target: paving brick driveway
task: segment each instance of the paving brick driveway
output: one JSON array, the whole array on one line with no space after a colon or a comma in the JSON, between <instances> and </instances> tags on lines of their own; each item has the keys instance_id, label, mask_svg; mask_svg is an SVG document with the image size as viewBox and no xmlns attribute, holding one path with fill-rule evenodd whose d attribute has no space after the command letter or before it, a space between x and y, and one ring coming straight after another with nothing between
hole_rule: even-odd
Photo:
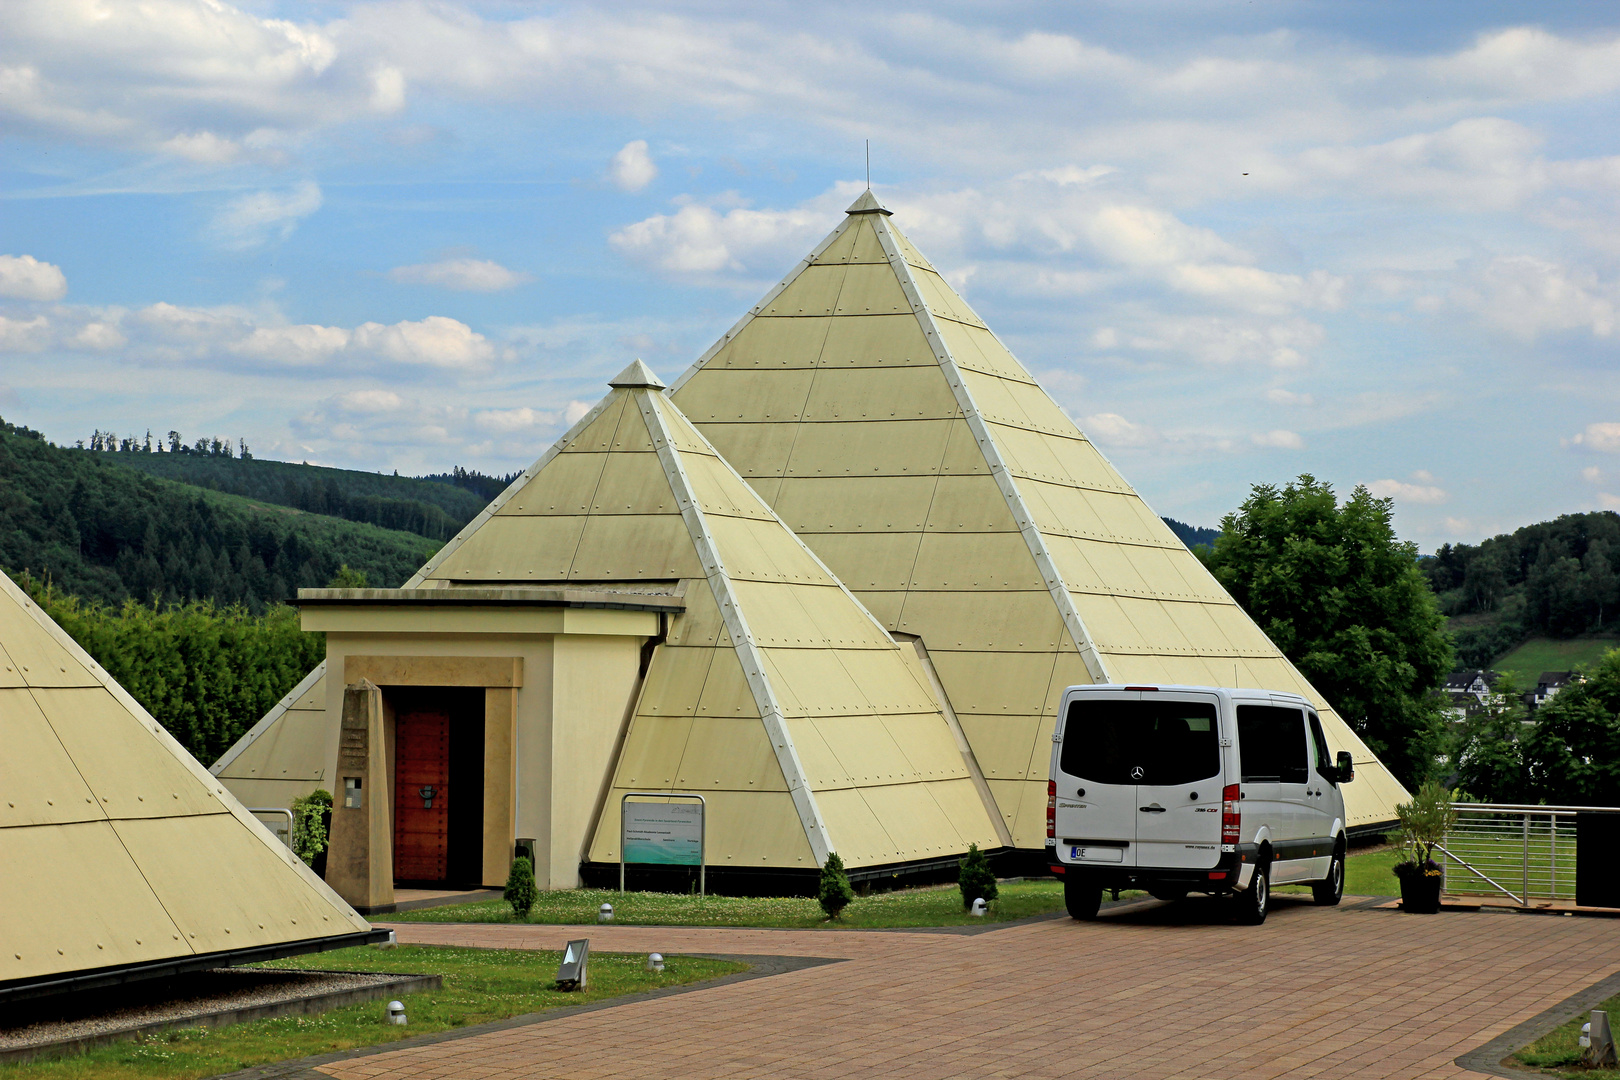
<instances>
[{"instance_id":1,"label":"paving brick driveway","mask_svg":"<svg viewBox=\"0 0 1620 1080\"><path fill-rule=\"evenodd\" d=\"M1456 912L1424 917L1348 905L1330 910L1280 898L1266 926L1250 929L1211 919L1208 905L1139 903L1087 924L1052 919L978 934L399 924L400 939L407 942L556 949L569 937L589 936L595 951L650 951L830 957L846 961L320 1066L339 1078L509 1078L954 1077L1468 1077L1452 1060L1620 968L1620 920Z\"/></svg>"}]
</instances>

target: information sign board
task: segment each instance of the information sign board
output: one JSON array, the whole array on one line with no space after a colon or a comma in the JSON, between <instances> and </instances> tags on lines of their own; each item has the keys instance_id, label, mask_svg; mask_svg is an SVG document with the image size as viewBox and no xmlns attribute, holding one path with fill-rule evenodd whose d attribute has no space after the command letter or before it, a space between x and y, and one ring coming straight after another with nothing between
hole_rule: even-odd
<instances>
[{"instance_id":1,"label":"information sign board","mask_svg":"<svg viewBox=\"0 0 1620 1080\"><path fill-rule=\"evenodd\" d=\"M703 802L662 803L625 801L622 805L624 846L623 862L680 866L701 866L703 861Z\"/></svg>"}]
</instances>

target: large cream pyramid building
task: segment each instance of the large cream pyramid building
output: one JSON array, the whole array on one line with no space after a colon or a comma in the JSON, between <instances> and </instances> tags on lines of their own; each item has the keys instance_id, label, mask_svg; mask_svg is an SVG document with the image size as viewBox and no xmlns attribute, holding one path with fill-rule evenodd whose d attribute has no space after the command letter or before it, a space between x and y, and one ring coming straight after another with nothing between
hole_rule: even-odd
<instances>
[{"instance_id":1,"label":"large cream pyramid building","mask_svg":"<svg viewBox=\"0 0 1620 1080\"><path fill-rule=\"evenodd\" d=\"M617 867L621 800L628 792L693 792L705 796L715 871L806 874L834 849L852 869L872 874L946 864L969 844L1041 852L1049 739L1063 688L1089 682L1245 685L1300 692L1317 703L1334 749L1353 753L1359 777L1345 792L1351 829L1388 822L1405 791L900 232L868 191L823 242L668 391L638 361L614 380L611 393L400 590L314 590L301 593L305 628L326 631L329 658L212 768L228 786L269 806L321 785L337 789L343 687L365 677L382 687L394 771L395 845L420 846L418 791L434 790L447 816L429 838L444 877L502 882L514 843L534 851L542 882L557 888ZM458 835L481 852L457 874L444 854ZM432 715L427 752L404 731ZM438 774L420 772L419 753L442 758ZM450 782L457 754L471 765Z\"/></svg>"},{"instance_id":2,"label":"large cream pyramid building","mask_svg":"<svg viewBox=\"0 0 1620 1080\"><path fill-rule=\"evenodd\" d=\"M100 667L5 576L0 573L0 1000L360 943L382 937L259 823Z\"/></svg>"},{"instance_id":3,"label":"large cream pyramid building","mask_svg":"<svg viewBox=\"0 0 1620 1080\"><path fill-rule=\"evenodd\" d=\"M675 384L671 397L725 457L891 631L920 636L1018 848L1042 846L1049 740L1059 696L1066 686L1085 683L1236 685L1300 692L1318 705L1333 748L1352 752L1359 778L1345 793L1351 827L1389 820L1407 793L890 220L891 214L867 191L830 235Z\"/></svg>"}]
</instances>

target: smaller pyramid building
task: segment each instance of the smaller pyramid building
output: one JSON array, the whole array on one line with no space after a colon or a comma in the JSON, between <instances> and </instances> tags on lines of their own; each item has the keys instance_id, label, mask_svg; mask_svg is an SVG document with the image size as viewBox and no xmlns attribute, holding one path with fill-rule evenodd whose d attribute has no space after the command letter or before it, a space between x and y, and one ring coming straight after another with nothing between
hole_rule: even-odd
<instances>
[{"instance_id":1,"label":"smaller pyramid building","mask_svg":"<svg viewBox=\"0 0 1620 1080\"><path fill-rule=\"evenodd\" d=\"M261 824L5 575L0 578L0 1001L111 981L362 943L380 936Z\"/></svg>"},{"instance_id":2,"label":"smaller pyramid building","mask_svg":"<svg viewBox=\"0 0 1620 1080\"><path fill-rule=\"evenodd\" d=\"M544 459L492 505L485 520L427 564L423 582L489 581L516 573L565 582L629 584L650 579L678 582L686 605L651 660L611 781L609 808L628 792L698 792L708 802L714 862L718 867L814 869L835 849L849 868L947 858L974 844L996 847L997 831L913 650L897 644L662 393L664 385L638 360L611 382L613 391ZM605 813L590 840L588 861L605 864L619 861L617 817Z\"/></svg>"}]
</instances>

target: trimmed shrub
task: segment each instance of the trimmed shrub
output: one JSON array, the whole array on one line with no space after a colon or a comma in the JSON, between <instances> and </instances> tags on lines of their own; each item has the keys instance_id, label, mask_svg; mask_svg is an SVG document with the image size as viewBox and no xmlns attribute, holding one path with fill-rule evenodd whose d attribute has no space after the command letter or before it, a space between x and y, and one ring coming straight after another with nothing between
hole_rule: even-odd
<instances>
[{"instance_id":1,"label":"trimmed shrub","mask_svg":"<svg viewBox=\"0 0 1620 1080\"><path fill-rule=\"evenodd\" d=\"M839 918L843 909L852 901L855 895L840 857L836 852L830 852L821 872L818 893L818 902L831 920Z\"/></svg>"},{"instance_id":2,"label":"trimmed shrub","mask_svg":"<svg viewBox=\"0 0 1620 1080\"><path fill-rule=\"evenodd\" d=\"M970 909L975 899L982 898L988 903L994 901L999 893L996 878L988 860L975 844L971 844L967 855L959 861L959 885L965 910Z\"/></svg>"},{"instance_id":3,"label":"trimmed shrub","mask_svg":"<svg viewBox=\"0 0 1620 1080\"><path fill-rule=\"evenodd\" d=\"M508 902L519 919L525 919L537 898L537 890L532 865L528 859L521 856L513 860L502 898Z\"/></svg>"}]
</instances>

